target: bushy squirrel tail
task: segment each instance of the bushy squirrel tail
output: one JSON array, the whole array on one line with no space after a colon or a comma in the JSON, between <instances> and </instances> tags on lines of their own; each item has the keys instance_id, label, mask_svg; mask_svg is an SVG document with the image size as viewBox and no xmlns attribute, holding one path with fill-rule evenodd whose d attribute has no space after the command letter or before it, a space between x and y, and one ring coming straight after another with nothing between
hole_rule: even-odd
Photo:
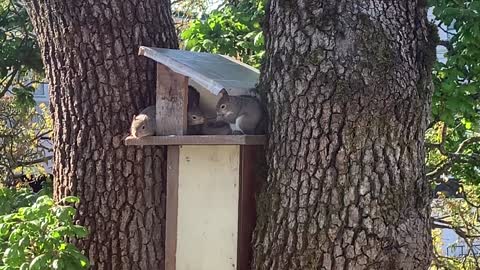
<instances>
[{"instance_id":1,"label":"bushy squirrel tail","mask_svg":"<svg viewBox=\"0 0 480 270\"><path fill-rule=\"evenodd\" d=\"M258 135L263 135L267 133L268 127L268 116L267 111L264 105L262 103L261 105L262 113L262 117L255 129L255 134Z\"/></svg>"},{"instance_id":2,"label":"bushy squirrel tail","mask_svg":"<svg viewBox=\"0 0 480 270\"><path fill-rule=\"evenodd\" d=\"M262 117L255 129L255 134L258 135L262 135L267 133L268 125L268 113L267 113L265 101L263 96L259 90L258 86L256 86L248 90L250 94L250 95L254 96L259 102L261 106L262 112Z\"/></svg>"}]
</instances>

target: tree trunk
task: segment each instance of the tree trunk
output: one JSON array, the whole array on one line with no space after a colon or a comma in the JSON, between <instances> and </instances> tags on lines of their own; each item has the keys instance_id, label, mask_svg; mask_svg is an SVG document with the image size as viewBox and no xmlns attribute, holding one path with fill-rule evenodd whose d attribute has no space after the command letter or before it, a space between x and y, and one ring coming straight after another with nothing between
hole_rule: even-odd
<instances>
[{"instance_id":1,"label":"tree trunk","mask_svg":"<svg viewBox=\"0 0 480 270\"><path fill-rule=\"evenodd\" d=\"M139 45L174 48L178 46L168 0L115 0L81 1L51 0L27 0L27 8L39 40L50 86L51 109L54 121L54 197L58 200L68 195L76 195L82 200L78 208L79 223L87 226L90 232L87 239L79 242L80 247L85 248L93 265L92 269L163 269L164 254L165 186L164 179L165 149L156 147L126 147L122 140L128 133L132 115L149 105L153 104L155 89L155 70L153 62L137 55Z\"/></svg>"},{"instance_id":2,"label":"tree trunk","mask_svg":"<svg viewBox=\"0 0 480 270\"><path fill-rule=\"evenodd\" d=\"M262 69L261 88L266 91L270 120L270 135L267 154L269 169L267 182L258 199L259 216L254 237L254 269L427 269L431 261L430 208L430 191L425 175L424 135L432 92L430 71L435 56L432 28L427 24L425 3L421 1L373 1L333 0L325 1L271 0L268 6L265 29L266 39L266 61Z\"/></svg>"}]
</instances>

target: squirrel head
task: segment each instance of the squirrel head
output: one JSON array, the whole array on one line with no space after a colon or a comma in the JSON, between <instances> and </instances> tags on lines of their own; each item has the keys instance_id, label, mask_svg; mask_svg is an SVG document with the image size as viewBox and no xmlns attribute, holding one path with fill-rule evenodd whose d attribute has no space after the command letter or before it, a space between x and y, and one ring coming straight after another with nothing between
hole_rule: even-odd
<instances>
[{"instance_id":1,"label":"squirrel head","mask_svg":"<svg viewBox=\"0 0 480 270\"><path fill-rule=\"evenodd\" d=\"M188 117L187 121L189 126L201 125L201 124L205 123L205 117L202 111L200 110L198 106L192 106L188 112Z\"/></svg>"},{"instance_id":2,"label":"squirrel head","mask_svg":"<svg viewBox=\"0 0 480 270\"><path fill-rule=\"evenodd\" d=\"M217 120L220 121L230 122L234 122L240 110L240 106L235 98L228 95L228 92L224 89L223 89L219 92L220 98L218 101L216 106Z\"/></svg>"},{"instance_id":3,"label":"squirrel head","mask_svg":"<svg viewBox=\"0 0 480 270\"><path fill-rule=\"evenodd\" d=\"M147 136L150 136L155 134L155 124L154 126L155 119L150 119L147 115L143 114L139 114L141 115L135 116L134 114L131 126L131 134L133 137L140 138Z\"/></svg>"}]
</instances>

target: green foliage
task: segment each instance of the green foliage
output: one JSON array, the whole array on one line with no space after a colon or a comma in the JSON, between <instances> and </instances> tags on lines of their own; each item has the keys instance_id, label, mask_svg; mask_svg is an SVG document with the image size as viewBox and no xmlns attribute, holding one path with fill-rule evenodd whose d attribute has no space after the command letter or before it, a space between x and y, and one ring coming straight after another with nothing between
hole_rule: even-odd
<instances>
[{"instance_id":1,"label":"green foliage","mask_svg":"<svg viewBox=\"0 0 480 270\"><path fill-rule=\"evenodd\" d=\"M3 255L0 264L0 269L33 269L85 269L89 267L89 261L75 246L67 242L67 239L84 238L87 234L86 228L74 224L73 219L77 210L68 204L79 202L77 197L66 197L60 204L56 204L48 195L36 195L22 191L14 191L6 189L0 189L0 200L5 204L11 197L15 197L15 204L2 209L17 209L11 213L4 213L0 218L0 250ZM21 205L29 205L24 207L16 208ZM30 202L35 199L33 204Z\"/></svg>"},{"instance_id":2,"label":"green foliage","mask_svg":"<svg viewBox=\"0 0 480 270\"><path fill-rule=\"evenodd\" d=\"M23 104L30 106L34 105L33 98L33 92L36 86L35 78L43 78L43 68L40 55L40 51L35 37L33 33L33 28L26 12L19 0L0 0L0 56L0 94L0 98L4 96L8 91L17 96L18 100Z\"/></svg>"},{"instance_id":3,"label":"green foliage","mask_svg":"<svg viewBox=\"0 0 480 270\"><path fill-rule=\"evenodd\" d=\"M191 18L200 18L204 15L208 8L211 4L211 0L183 0L181 1L172 1L172 13L174 18L184 19Z\"/></svg>"},{"instance_id":4,"label":"green foliage","mask_svg":"<svg viewBox=\"0 0 480 270\"><path fill-rule=\"evenodd\" d=\"M32 205L39 196L48 194L48 191L43 190L38 193L33 193L29 187L21 187L17 188L0 188L0 215L4 215L9 214L17 210L22 207L26 207Z\"/></svg>"},{"instance_id":5,"label":"green foliage","mask_svg":"<svg viewBox=\"0 0 480 270\"><path fill-rule=\"evenodd\" d=\"M440 31L446 31L451 36L450 40L441 41L441 45L448 49L445 63L437 62L433 71L433 80L436 88L432 102L432 112L433 120L427 134L427 167L430 171L427 175L430 180L440 182L443 176L452 176L460 182L462 187L459 193L465 199L448 199L441 195L437 203L442 204L436 208L440 212L435 221L435 227L452 229L468 247L480 233L479 213L480 194L480 89L480 0L431 0L429 4L433 7L433 13L441 22ZM476 255L471 253L467 256L460 258L445 257L437 248L435 254L432 269L480 269L479 261ZM445 24L454 29L446 29ZM436 244L440 244L437 237Z\"/></svg>"},{"instance_id":6,"label":"green foliage","mask_svg":"<svg viewBox=\"0 0 480 270\"><path fill-rule=\"evenodd\" d=\"M455 32L451 33L452 37L445 46L449 49L446 55L447 60L446 63L437 62L434 71L434 82L437 90L433 98L433 116L437 119L447 123L450 126L457 125L460 118L462 124L468 131L478 126L480 118L478 111L480 103L480 15L480 1L476 0L465 1L451 0L433 0L431 4L434 6L433 13L444 25L452 25Z\"/></svg>"},{"instance_id":7,"label":"green foliage","mask_svg":"<svg viewBox=\"0 0 480 270\"><path fill-rule=\"evenodd\" d=\"M435 227L440 228L448 228L453 230L460 236L459 240L447 247L452 249L458 246L464 247L463 251L468 253L468 250L477 250L473 247L476 243L475 238L480 232L480 208L476 207L480 204L480 199L478 186L469 186L464 189L465 196L469 199L453 199L440 195L440 200L435 201L432 207L435 216L434 221ZM434 252L435 256L433 262L432 269L440 269L451 270L455 269L470 270L478 269L478 261L472 253L464 257L456 257L448 256L441 249L442 242L441 237L442 231L436 228L432 233L434 245Z\"/></svg>"},{"instance_id":8,"label":"green foliage","mask_svg":"<svg viewBox=\"0 0 480 270\"><path fill-rule=\"evenodd\" d=\"M264 2L260 0L242 1L236 5L226 4L209 14L204 21L198 20L193 21L190 26L181 35L185 45L186 49L194 51L215 53L227 55L237 58L244 62L253 66L258 67L264 54L264 40L261 25L261 21L264 16Z\"/></svg>"},{"instance_id":9,"label":"green foliage","mask_svg":"<svg viewBox=\"0 0 480 270\"><path fill-rule=\"evenodd\" d=\"M179 35L186 29L191 21L197 19L203 18L211 5L212 5L212 0L173 0L171 5L173 18L174 18L174 23L176 30ZM179 38L180 41L180 35Z\"/></svg>"},{"instance_id":10,"label":"green foliage","mask_svg":"<svg viewBox=\"0 0 480 270\"><path fill-rule=\"evenodd\" d=\"M433 13L442 23L439 27L451 35L451 39L440 43L449 50L445 55L446 63L437 62L434 68L433 75L435 90L432 102L432 114L433 118L432 127L427 136L431 146L428 157L427 164L432 171L438 170L432 177L439 177L441 173L450 174L468 184L480 184L480 141L474 138L480 137L480 45L480 1L476 0L463 1L453 0L431 0L430 3L433 7ZM453 26L453 30L447 30L443 25Z\"/></svg>"},{"instance_id":11,"label":"green foliage","mask_svg":"<svg viewBox=\"0 0 480 270\"><path fill-rule=\"evenodd\" d=\"M426 137L428 147L426 164L429 171L427 175L432 181L437 181L443 175L451 175L460 181L464 184L472 185L476 185L480 184L480 134L477 129L467 129L460 119L456 119L457 124L452 127L448 126L445 122L439 121L434 124L428 131Z\"/></svg>"},{"instance_id":12,"label":"green foliage","mask_svg":"<svg viewBox=\"0 0 480 270\"><path fill-rule=\"evenodd\" d=\"M44 174L44 164L51 158L51 150L49 146L42 142L44 138L50 135L52 127L52 122L50 116L46 111L45 105L41 104L38 109L21 106L18 105L17 98L4 98L0 100L0 182L5 183L6 178L10 180L21 174Z\"/></svg>"}]
</instances>

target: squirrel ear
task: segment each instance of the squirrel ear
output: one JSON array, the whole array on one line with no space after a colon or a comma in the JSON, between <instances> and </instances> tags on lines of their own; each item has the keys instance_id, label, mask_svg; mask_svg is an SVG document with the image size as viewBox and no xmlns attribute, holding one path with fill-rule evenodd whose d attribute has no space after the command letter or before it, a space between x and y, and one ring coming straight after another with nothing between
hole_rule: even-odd
<instances>
[{"instance_id":1,"label":"squirrel ear","mask_svg":"<svg viewBox=\"0 0 480 270\"><path fill-rule=\"evenodd\" d=\"M228 96L228 93L225 88L222 88L219 93L219 94L221 97L226 96Z\"/></svg>"},{"instance_id":2,"label":"squirrel ear","mask_svg":"<svg viewBox=\"0 0 480 270\"><path fill-rule=\"evenodd\" d=\"M133 115L133 117L132 121L135 120L136 116L137 115Z\"/></svg>"}]
</instances>

